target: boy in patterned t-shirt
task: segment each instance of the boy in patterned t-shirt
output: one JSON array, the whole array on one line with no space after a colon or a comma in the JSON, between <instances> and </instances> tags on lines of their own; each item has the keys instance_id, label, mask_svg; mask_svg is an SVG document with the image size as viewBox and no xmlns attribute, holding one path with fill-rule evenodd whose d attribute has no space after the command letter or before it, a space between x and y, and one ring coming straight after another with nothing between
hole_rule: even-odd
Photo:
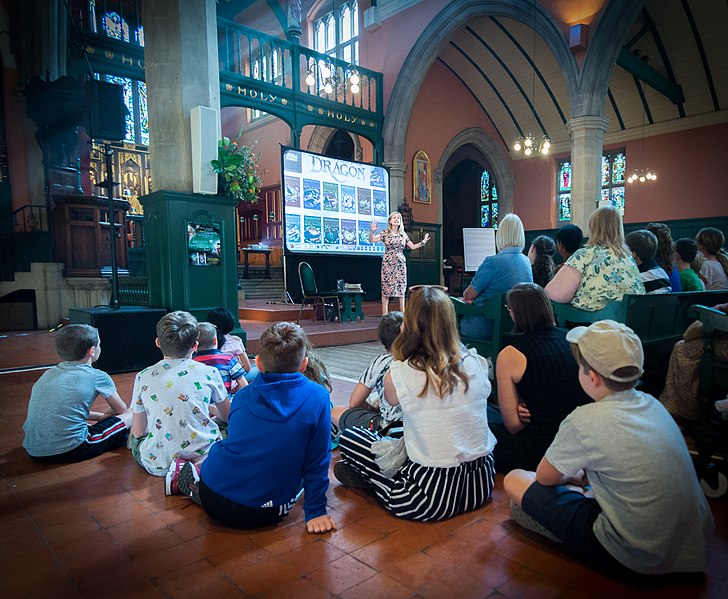
<instances>
[{"instance_id":1,"label":"boy in patterned t-shirt","mask_svg":"<svg viewBox=\"0 0 728 599\"><path fill-rule=\"evenodd\" d=\"M166 315L158 322L156 343L165 358L137 374L133 391L132 452L137 462L151 474L158 476L167 475L171 465L183 465L184 461L201 462L212 444L220 439L220 431L210 415L210 405L215 405L218 417L226 423L230 406L228 395L218 370L190 359L197 347L198 321L188 312L176 311ZM174 492L168 485L174 477L168 476L167 494Z\"/></svg>"},{"instance_id":2,"label":"boy in patterned t-shirt","mask_svg":"<svg viewBox=\"0 0 728 599\"><path fill-rule=\"evenodd\" d=\"M378 337L386 351L375 358L361 376L350 397L348 408L337 406L332 409L332 422L341 429L360 426L370 430L381 431L386 429L389 436L402 436L402 411L400 406L390 406L384 398L383 387L383 380L393 360L390 351L393 342L399 334L403 319L403 312L394 311L382 316L378 328Z\"/></svg>"}]
</instances>

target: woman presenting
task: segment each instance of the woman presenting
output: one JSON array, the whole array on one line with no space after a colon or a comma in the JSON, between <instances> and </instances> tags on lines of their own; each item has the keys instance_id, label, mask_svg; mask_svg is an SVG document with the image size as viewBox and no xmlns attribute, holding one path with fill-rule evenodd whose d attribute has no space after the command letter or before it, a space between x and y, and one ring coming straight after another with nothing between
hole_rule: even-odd
<instances>
[{"instance_id":1,"label":"woman presenting","mask_svg":"<svg viewBox=\"0 0 728 599\"><path fill-rule=\"evenodd\" d=\"M387 229L380 233L376 233L377 227L376 221L372 220L369 238L370 243L382 242L385 247L381 270L381 288L382 314L388 314L389 297L399 297L399 310L404 313L405 295L407 280L406 260L404 254L404 248L417 249L425 245L429 240L429 233L425 233L423 239L419 243L413 244L402 227L402 220L400 212L394 212L389 215Z\"/></svg>"}]
</instances>

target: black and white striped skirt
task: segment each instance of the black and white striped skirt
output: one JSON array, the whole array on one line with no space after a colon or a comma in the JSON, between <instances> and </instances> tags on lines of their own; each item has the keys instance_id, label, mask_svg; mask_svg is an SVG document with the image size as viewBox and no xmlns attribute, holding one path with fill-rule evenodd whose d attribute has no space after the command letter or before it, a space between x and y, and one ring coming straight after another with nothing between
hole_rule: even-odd
<instances>
[{"instance_id":1,"label":"black and white striped skirt","mask_svg":"<svg viewBox=\"0 0 728 599\"><path fill-rule=\"evenodd\" d=\"M355 469L370 482L380 502L397 517L423 521L434 521L443 520L479 507L489 500L493 489L495 475L494 462L492 454L449 468L427 467L408 460L391 479L383 476L375 462L371 448L372 444L382 438L379 433L359 427L343 429L340 439L340 448L344 461Z\"/></svg>"}]
</instances>

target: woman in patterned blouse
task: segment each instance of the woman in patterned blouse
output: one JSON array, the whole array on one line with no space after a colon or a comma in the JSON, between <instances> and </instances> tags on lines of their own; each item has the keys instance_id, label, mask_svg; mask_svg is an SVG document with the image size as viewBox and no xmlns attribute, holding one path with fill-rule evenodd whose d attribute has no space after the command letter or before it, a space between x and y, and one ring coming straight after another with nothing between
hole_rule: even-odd
<instances>
[{"instance_id":1,"label":"woman in patterned blouse","mask_svg":"<svg viewBox=\"0 0 728 599\"><path fill-rule=\"evenodd\" d=\"M625 293L644 294L645 290L641 282L638 269L625 242L621 215L614 207L600 207L590 216L589 223L590 237L585 247L576 251L544 289L551 300L562 303L571 303L574 307L589 311L596 311L605 307L610 301L621 300Z\"/></svg>"}]
</instances>

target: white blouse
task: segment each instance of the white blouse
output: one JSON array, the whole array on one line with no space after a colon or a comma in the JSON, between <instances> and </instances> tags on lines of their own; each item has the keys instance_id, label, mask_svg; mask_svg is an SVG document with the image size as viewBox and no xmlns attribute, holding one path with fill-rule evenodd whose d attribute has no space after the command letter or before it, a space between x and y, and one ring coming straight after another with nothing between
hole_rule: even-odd
<instances>
[{"instance_id":1,"label":"white blouse","mask_svg":"<svg viewBox=\"0 0 728 599\"><path fill-rule=\"evenodd\" d=\"M464 350L462 366L469 379L468 391L460 381L454 392L440 399L431 384L425 397L417 397L425 384L425 374L411 367L408 362L394 361L390 369L392 378L403 413L404 440L409 459L423 466L449 468L488 455L493 451L496 441L488 426L487 417L487 398L491 390L487 362L473 350Z\"/></svg>"}]
</instances>

